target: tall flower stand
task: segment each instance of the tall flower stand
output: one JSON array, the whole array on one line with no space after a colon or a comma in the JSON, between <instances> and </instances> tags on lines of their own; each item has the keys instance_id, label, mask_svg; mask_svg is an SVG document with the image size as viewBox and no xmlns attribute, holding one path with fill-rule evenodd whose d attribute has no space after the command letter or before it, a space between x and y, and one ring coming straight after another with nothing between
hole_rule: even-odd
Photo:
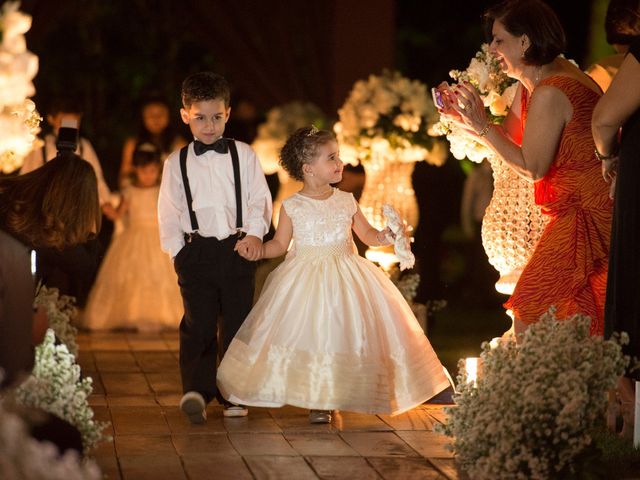
<instances>
[{"instance_id":1,"label":"tall flower stand","mask_svg":"<svg viewBox=\"0 0 640 480\"><path fill-rule=\"evenodd\" d=\"M496 290L505 294L512 293L522 270L528 261L546 225L546 219L542 214L540 208L535 204L532 184L520 177L501 160L492 155L489 159L493 171L494 189L491 201L486 210L482 225L482 241L490 263L500 272L500 278L496 284Z\"/></svg>"},{"instance_id":2,"label":"tall flower stand","mask_svg":"<svg viewBox=\"0 0 640 480\"><path fill-rule=\"evenodd\" d=\"M363 163L366 176L363 192L359 203L365 217L376 229L383 229L386 225L382 210L382 204L387 203L395 207L403 219L413 228L418 224L418 209L411 178L415 164L414 162L404 162L381 155L373 155L371 159Z\"/></svg>"}]
</instances>

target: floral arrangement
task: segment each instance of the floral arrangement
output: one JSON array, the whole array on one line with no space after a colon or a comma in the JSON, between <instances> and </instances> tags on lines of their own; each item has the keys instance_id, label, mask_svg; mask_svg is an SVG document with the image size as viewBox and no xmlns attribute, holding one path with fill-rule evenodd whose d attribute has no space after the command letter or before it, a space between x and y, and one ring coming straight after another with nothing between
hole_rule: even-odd
<instances>
[{"instance_id":1,"label":"floral arrangement","mask_svg":"<svg viewBox=\"0 0 640 480\"><path fill-rule=\"evenodd\" d=\"M26 406L39 408L56 415L74 425L81 433L84 447L87 451L105 438L102 432L107 425L103 422L96 422L93 417L94 413L88 403L88 398L92 392L92 381L90 377L81 378L80 368L75 362L75 358L64 344L55 345L54 331L49 329L42 344L36 347L34 368L30 377L16 389L16 397L19 402Z\"/></svg>"},{"instance_id":2,"label":"floral arrangement","mask_svg":"<svg viewBox=\"0 0 640 480\"><path fill-rule=\"evenodd\" d=\"M558 322L553 307L525 332L518 346L513 338L504 340L492 349L487 343L483 344L481 376L474 382L468 384L462 361L455 400L456 406L447 409L448 422L439 429L453 438L452 448L461 466L475 479L504 479L561 478L578 473L575 478L584 478L576 470L583 462L577 460L592 448L591 434L598 420L604 417L607 391L614 387L629 360L622 355L621 345L627 341L626 335L610 340L589 336L590 318L580 315Z\"/></svg>"},{"instance_id":3,"label":"floral arrangement","mask_svg":"<svg viewBox=\"0 0 640 480\"><path fill-rule=\"evenodd\" d=\"M396 263L387 270L383 270L389 277L389 278L395 285L409 304L413 303L413 301L416 295L420 280L420 275L416 273L406 273L402 274L400 269Z\"/></svg>"},{"instance_id":4,"label":"floral arrangement","mask_svg":"<svg viewBox=\"0 0 640 480\"><path fill-rule=\"evenodd\" d=\"M77 330L71 323L71 319L75 318L77 311L75 304L75 298L67 295L60 295L58 288L48 288L41 284L38 287L34 302L34 307L43 306L46 308L49 326L53 331L57 339L65 345L70 353L76 358L78 354L78 346L76 340Z\"/></svg>"},{"instance_id":5,"label":"floral arrangement","mask_svg":"<svg viewBox=\"0 0 640 480\"><path fill-rule=\"evenodd\" d=\"M27 98L36 92L32 82L38 70L38 58L26 49L25 33L31 28L31 17L18 10L19 2L7 2L1 7L0 16L0 171L9 173L20 167L24 157L33 147L39 128L39 124L42 119L36 109L34 103Z\"/></svg>"},{"instance_id":6,"label":"floral arrangement","mask_svg":"<svg viewBox=\"0 0 640 480\"><path fill-rule=\"evenodd\" d=\"M279 165L279 157L280 151L289 136L300 128L314 125L319 128L323 128L327 125L327 121L322 111L314 103L295 101L273 108L268 111L265 122L259 126L257 136L252 145L261 163L263 170L266 174L272 174L282 170Z\"/></svg>"},{"instance_id":7,"label":"floral arrangement","mask_svg":"<svg viewBox=\"0 0 640 480\"><path fill-rule=\"evenodd\" d=\"M446 158L443 151L434 151L434 139L429 129L437 120L437 112L425 85L421 82L403 77L400 73L386 70L380 75L370 75L368 79L357 81L339 112L339 120L334 127L341 150L341 157L345 162L355 164L369 161L376 155L383 155L390 159L406 162L425 160L435 164L442 164Z\"/></svg>"},{"instance_id":8,"label":"floral arrangement","mask_svg":"<svg viewBox=\"0 0 640 480\"><path fill-rule=\"evenodd\" d=\"M1 402L0 404L0 477L4 480L100 480L102 476L96 462L89 460L81 460L74 451L69 450L59 457L57 447L47 442L40 442L29 436L26 424L18 414L7 411Z\"/></svg>"},{"instance_id":9,"label":"floral arrangement","mask_svg":"<svg viewBox=\"0 0 640 480\"><path fill-rule=\"evenodd\" d=\"M483 44L470 63L465 71L452 70L449 75L457 82L467 81L477 88L487 112L489 120L497 124L501 123L508 112L510 106L513 101L517 87L516 81L507 77L502 70L499 61L488 51L488 44ZM465 131L451 122L441 118L439 123L433 129L446 136L450 143L450 149L454 157L461 160L466 157L475 162L480 163L484 158L488 158L491 153L487 147L477 141Z\"/></svg>"}]
</instances>

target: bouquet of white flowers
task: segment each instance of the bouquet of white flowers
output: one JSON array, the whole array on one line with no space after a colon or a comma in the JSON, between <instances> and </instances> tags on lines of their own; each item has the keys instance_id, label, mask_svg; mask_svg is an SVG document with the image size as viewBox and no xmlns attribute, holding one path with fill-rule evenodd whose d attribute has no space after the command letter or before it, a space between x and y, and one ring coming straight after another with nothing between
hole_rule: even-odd
<instances>
[{"instance_id":1,"label":"bouquet of white flowers","mask_svg":"<svg viewBox=\"0 0 640 480\"><path fill-rule=\"evenodd\" d=\"M497 124L501 123L508 112L510 106L513 101L517 87L516 81L506 76L502 70L498 61L489 51L487 44L483 44L470 63L465 71L452 70L449 75L458 82L467 81L477 88L486 110L489 120ZM490 150L485 146L477 141L465 131L451 122L441 118L439 123L433 129L446 136L450 143L450 149L455 158L462 159L466 157L475 162L479 163L491 154Z\"/></svg>"},{"instance_id":2,"label":"bouquet of white flowers","mask_svg":"<svg viewBox=\"0 0 640 480\"><path fill-rule=\"evenodd\" d=\"M42 344L36 347L34 368L30 377L16 389L16 398L22 405L38 408L56 415L72 424L80 431L85 449L89 450L104 438L102 433L107 423L94 421L94 413L88 403L88 398L92 392L92 381L90 377L81 378L80 367L75 363L75 359L64 344L56 345L53 331L49 329Z\"/></svg>"},{"instance_id":3,"label":"bouquet of white flowers","mask_svg":"<svg viewBox=\"0 0 640 480\"><path fill-rule=\"evenodd\" d=\"M42 120L33 102L26 97L34 95L35 91L32 81L38 71L38 58L26 49L25 34L31 27L31 17L18 10L19 2L5 2L0 11L0 171L10 173L21 166L23 158L32 148Z\"/></svg>"},{"instance_id":4,"label":"bouquet of white flowers","mask_svg":"<svg viewBox=\"0 0 640 480\"><path fill-rule=\"evenodd\" d=\"M459 463L473 479L500 479L563 478L578 466L577 457L584 454L591 443L591 434L598 419L604 417L607 391L614 387L629 360L622 355L621 346L627 339L604 340L589 334L590 318L580 315L558 322L552 309L525 332L519 345L512 339L504 340L493 349L487 343L483 344L481 373L475 382L469 384L461 361L457 390L454 400L457 406L447 409L448 422L440 429L453 438L452 448Z\"/></svg>"},{"instance_id":5,"label":"bouquet of white flowers","mask_svg":"<svg viewBox=\"0 0 640 480\"><path fill-rule=\"evenodd\" d=\"M389 153L388 158L406 162L425 160L435 164L441 164L446 157L441 152L435 153L430 152L435 141L430 134L429 127L437 121L437 113L426 87L422 82L404 77L398 72L384 71L380 76L370 75L368 80L357 81L344 104L339 110L339 121L334 127L341 150L341 157L345 162L355 164L368 161L378 152Z\"/></svg>"},{"instance_id":6,"label":"bouquet of white flowers","mask_svg":"<svg viewBox=\"0 0 640 480\"><path fill-rule=\"evenodd\" d=\"M77 330L71 323L71 319L75 317L77 310L75 303L75 298L67 295L60 295L58 288L48 288L41 284L38 287L34 302L34 307L43 306L46 308L49 324L58 340L65 344L69 352L76 358L78 354L78 346L76 340Z\"/></svg>"},{"instance_id":7,"label":"bouquet of white flowers","mask_svg":"<svg viewBox=\"0 0 640 480\"><path fill-rule=\"evenodd\" d=\"M0 477L4 480L98 480L102 477L99 469L95 462L90 460L81 460L74 451L69 450L59 457L57 448L53 444L46 442L40 442L29 436L25 422L17 415L6 410L0 401Z\"/></svg>"}]
</instances>

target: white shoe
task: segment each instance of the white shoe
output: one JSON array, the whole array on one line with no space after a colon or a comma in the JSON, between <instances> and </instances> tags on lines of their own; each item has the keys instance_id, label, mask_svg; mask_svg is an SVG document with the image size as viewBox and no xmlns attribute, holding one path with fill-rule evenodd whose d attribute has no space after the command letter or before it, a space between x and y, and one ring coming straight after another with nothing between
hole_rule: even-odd
<instances>
[{"instance_id":1,"label":"white shoe","mask_svg":"<svg viewBox=\"0 0 640 480\"><path fill-rule=\"evenodd\" d=\"M207 417L205 400L201 394L195 391L190 391L184 394L180 402L180 408L189 419L192 424L201 424L205 422Z\"/></svg>"},{"instance_id":2,"label":"white shoe","mask_svg":"<svg viewBox=\"0 0 640 480\"><path fill-rule=\"evenodd\" d=\"M246 406L234 404L230 402L223 402L223 416L228 418L241 417L246 417L248 414L248 410Z\"/></svg>"}]
</instances>

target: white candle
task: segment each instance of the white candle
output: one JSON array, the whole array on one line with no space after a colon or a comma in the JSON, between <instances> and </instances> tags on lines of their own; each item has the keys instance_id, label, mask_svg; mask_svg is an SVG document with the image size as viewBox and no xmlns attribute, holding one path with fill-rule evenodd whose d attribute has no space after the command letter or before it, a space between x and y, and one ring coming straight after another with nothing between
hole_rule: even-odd
<instances>
[{"instance_id":1,"label":"white candle","mask_svg":"<svg viewBox=\"0 0 640 480\"><path fill-rule=\"evenodd\" d=\"M465 359L465 369L467 376L467 383L475 384L477 380L478 368L478 357L469 357Z\"/></svg>"}]
</instances>

